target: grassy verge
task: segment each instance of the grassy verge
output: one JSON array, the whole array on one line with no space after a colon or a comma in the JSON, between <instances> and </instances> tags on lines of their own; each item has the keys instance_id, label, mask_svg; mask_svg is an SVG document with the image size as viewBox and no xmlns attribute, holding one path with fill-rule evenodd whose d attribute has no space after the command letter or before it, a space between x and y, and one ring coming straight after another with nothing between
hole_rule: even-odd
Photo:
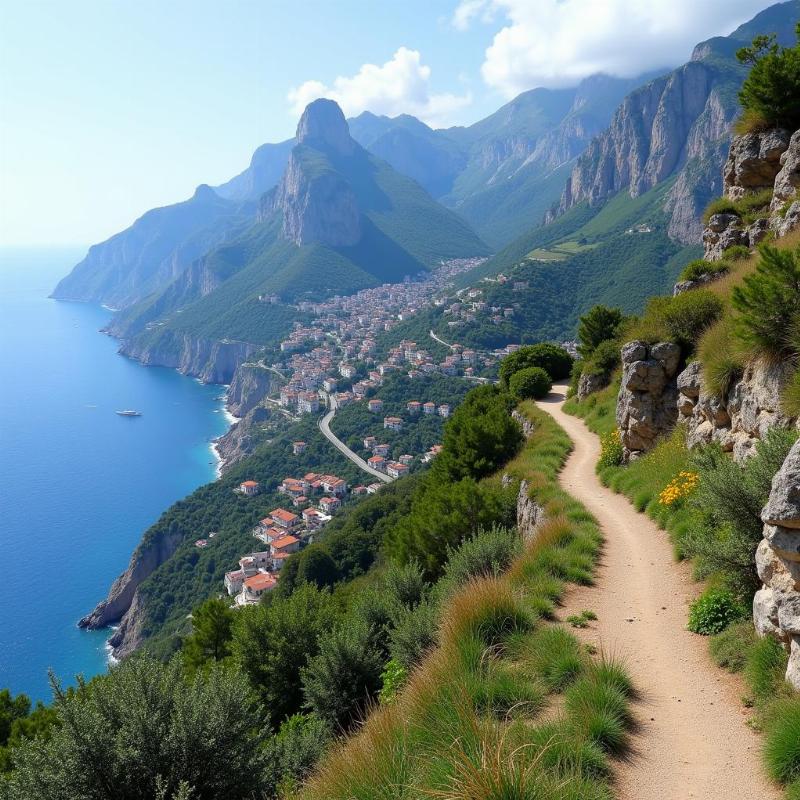
<instances>
[{"instance_id":1,"label":"grassy verge","mask_svg":"<svg viewBox=\"0 0 800 800\"><path fill-rule=\"evenodd\" d=\"M546 510L546 521L504 574L475 577L443 601L435 649L426 657L394 700L375 709L357 734L341 742L321 764L300 795L306 799L359 798L402 800L427 796L463 800L476 798L601 799L612 797L610 779L612 759L624 751L630 723L629 705L633 689L624 669L610 658L593 659L570 633L547 622L568 581L590 582L602 537L590 513L557 486L556 477L570 449L570 440L552 419L529 403L521 408L536 425L535 432L504 472L528 481L532 498Z\"/></svg>"},{"instance_id":2,"label":"grassy verge","mask_svg":"<svg viewBox=\"0 0 800 800\"><path fill-rule=\"evenodd\" d=\"M617 398L620 386L619 378L617 376L608 387L590 395L580 402L574 397L567 400L563 407L565 412L583 419L589 429L600 436L606 436L616 429L615 411Z\"/></svg>"}]
</instances>

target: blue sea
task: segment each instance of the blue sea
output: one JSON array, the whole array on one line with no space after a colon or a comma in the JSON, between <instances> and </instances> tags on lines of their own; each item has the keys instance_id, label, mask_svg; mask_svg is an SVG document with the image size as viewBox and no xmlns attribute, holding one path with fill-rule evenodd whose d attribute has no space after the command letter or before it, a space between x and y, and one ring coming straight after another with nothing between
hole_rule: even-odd
<instances>
[{"instance_id":1,"label":"blue sea","mask_svg":"<svg viewBox=\"0 0 800 800\"><path fill-rule=\"evenodd\" d=\"M78 630L75 622L104 597L112 581L125 567L144 530L173 502L216 476L210 441L227 428L219 386L205 386L168 368L144 367L117 354L118 342L98 332L111 314L102 307L47 299L55 284L84 254L79 250L0 250L0 686L44 700L50 699L48 669L69 685L80 672L87 678L107 669L106 633ZM138 419L116 416L116 409L137 409L143 413Z\"/></svg>"}]
</instances>

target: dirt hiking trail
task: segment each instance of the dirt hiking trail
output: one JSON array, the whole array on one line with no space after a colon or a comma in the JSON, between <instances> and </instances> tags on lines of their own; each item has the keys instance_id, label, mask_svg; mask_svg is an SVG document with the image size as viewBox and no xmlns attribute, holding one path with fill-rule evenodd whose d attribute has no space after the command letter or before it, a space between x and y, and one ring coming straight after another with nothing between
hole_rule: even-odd
<instances>
[{"instance_id":1,"label":"dirt hiking trail","mask_svg":"<svg viewBox=\"0 0 800 800\"><path fill-rule=\"evenodd\" d=\"M552 393L537 405L552 415L573 440L574 448L560 476L560 485L589 509L601 526L605 539L594 586L571 588L559 613L561 620L584 609L593 610L599 618L586 629L576 631L580 638L624 660L641 695L634 706L637 729L633 736L631 757L617 766L616 794L622 800L779 800L781 793L765 777L760 761L760 737L745 724L750 713L741 705L742 682L715 666L707 653L707 639L686 631L688 606L701 589L691 578L689 565L675 563L668 535L643 514L638 513L625 497L603 487L594 471L600 451L599 439L580 420L562 412L566 387L554 385Z\"/></svg>"}]
</instances>

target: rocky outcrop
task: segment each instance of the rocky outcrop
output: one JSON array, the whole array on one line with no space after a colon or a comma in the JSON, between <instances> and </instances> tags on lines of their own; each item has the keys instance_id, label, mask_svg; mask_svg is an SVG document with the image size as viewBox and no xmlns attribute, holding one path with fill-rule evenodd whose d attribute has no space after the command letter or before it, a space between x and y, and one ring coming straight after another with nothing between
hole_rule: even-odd
<instances>
[{"instance_id":1,"label":"rocky outcrop","mask_svg":"<svg viewBox=\"0 0 800 800\"><path fill-rule=\"evenodd\" d=\"M579 377L576 393L576 397L579 403L590 395L598 391L608 385L608 379L603 375L597 375L584 372Z\"/></svg>"},{"instance_id":2,"label":"rocky outcrop","mask_svg":"<svg viewBox=\"0 0 800 800\"><path fill-rule=\"evenodd\" d=\"M544 520L544 509L530 497L530 488L527 481L521 480L517 500L517 529L524 542L529 543L534 540L539 528Z\"/></svg>"},{"instance_id":3,"label":"rocky outcrop","mask_svg":"<svg viewBox=\"0 0 800 800\"><path fill-rule=\"evenodd\" d=\"M359 147L350 136L348 125L338 105L333 101L321 99L308 104L299 122L296 137L298 144L292 151L287 168L275 191L264 197L258 216L263 220L277 210L282 214L282 236L298 245L318 243L334 247L351 246L359 242L362 235L361 216L355 192L346 179L321 157L320 153L333 160L348 158L354 154ZM316 156L309 156L309 148L318 152Z\"/></svg>"},{"instance_id":4,"label":"rocky outcrop","mask_svg":"<svg viewBox=\"0 0 800 800\"><path fill-rule=\"evenodd\" d=\"M609 128L594 140L579 158L568 181L559 206L559 214L582 202L597 205L624 189L633 197L640 196L673 175L678 176L664 209L670 214L670 235L683 242L696 242L701 234L700 211L719 190L719 176L728 140L730 124L735 114L735 106L717 84L719 77L714 68L700 57L628 95L615 113Z\"/></svg>"},{"instance_id":5,"label":"rocky outcrop","mask_svg":"<svg viewBox=\"0 0 800 800\"><path fill-rule=\"evenodd\" d=\"M78 622L79 627L91 629L103 628L122 619L131 607L139 585L175 552L182 538L180 531L157 536L148 541L143 541L132 555L128 568L113 583L106 599L100 602L93 611Z\"/></svg>"},{"instance_id":6,"label":"rocky outcrop","mask_svg":"<svg viewBox=\"0 0 800 800\"><path fill-rule=\"evenodd\" d=\"M761 636L772 635L782 642L788 651L789 659L786 678L796 689L800 690L800 440L792 448L778 473L773 478L770 496L761 516L764 523L764 538L757 549L756 566L763 586L755 595L753 603L753 616L755 627Z\"/></svg>"},{"instance_id":7,"label":"rocky outcrop","mask_svg":"<svg viewBox=\"0 0 800 800\"><path fill-rule=\"evenodd\" d=\"M616 419L623 448L623 458L626 462L641 455L654 447L658 437L672 429L677 419L677 390L675 379L681 358L680 349L676 344L665 342L650 345L642 341L633 341L624 345L621 352L622 366L622 380L616 408Z\"/></svg>"},{"instance_id":8,"label":"rocky outcrop","mask_svg":"<svg viewBox=\"0 0 800 800\"><path fill-rule=\"evenodd\" d=\"M677 377L676 385L678 392L677 404L679 420L687 425L687 443L689 447L716 442L726 452L732 452L736 461L742 462L753 452L755 445L771 427L789 427L794 421L782 413L780 402L781 392L792 368L784 363L775 363L759 360L748 365L740 379L734 382L723 398L716 397L703 388L701 362L691 362Z\"/></svg>"},{"instance_id":9,"label":"rocky outcrop","mask_svg":"<svg viewBox=\"0 0 800 800\"><path fill-rule=\"evenodd\" d=\"M800 225L800 201L795 200L800 182L800 130L791 135L783 129L766 130L733 137L723 172L723 196L734 202L754 193L770 191L772 195L771 201L764 206L763 215L746 225L739 214L729 212L711 215L703 234L705 258L712 261L720 260L728 247L740 245L752 250L772 231L778 239Z\"/></svg>"},{"instance_id":10,"label":"rocky outcrop","mask_svg":"<svg viewBox=\"0 0 800 800\"><path fill-rule=\"evenodd\" d=\"M120 349L120 353L136 360L145 365L164 366L174 368L183 373L197 378L206 383L226 384L231 381L238 366L245 361L258 349L257 345L226 340L220 341L212 341L176 331L170 330L155 338L143 336L124 342Z\"/></svg>"},{"instance_id":11,"label":"rocky outcrop","mask_svg":"<svg viewBox=\"0 0 800 800\"><path fill-rule=\"evenodd\" d=\"M515 409L511 414L512 418L516 420L521 426L524 437L527 439L532 435L535 429L534 423L524 414Z\"/></svg>"},{"instance_id":12,"label":"rocky outcrop","mask_svg":"<svg viewBox=\"0 0 800 800\"><path fill-rule=\"evenodd\" d=\"M236 369L227 392L227 402L229 411L237 417L243 417L258 405L278 387L285 382L276 372L258 363L247 362L242 364Z\"/></svg>"},{"instance_id":13,"label":"rocky outcrop","mask_svg":"<svg viewBox=\"0 0 800 800\"><path fill-rule=\"evenodd\" d=\"M258 435L260 427L272 418L272 412L263 406L257 406L251 410L231 427L226 433L215 441L214 447L221 461L219 474L223 474L235 464L247 457L251 454L257 445L263 442L264 437Z\"/></svg>"},{"instance_id":14,"label":"rocky outcrop","mask_svg":"<svg viewBox=\"0 0 800 800\"><path fill-rule=\"evenodd\" d=\"M731 200L738 200L746 195L773 188L777 174L780 170L780 158L789 145L789 133L782 129L771 129L763 132L757 132L736 136L732 140L728 156L723 171L724 196Z\"/></svg>"},{"instance_id":15,"label":"rocky outcrop","mask_svg":"<svg viewBox=\"0 0 800 800\"><path fill-rule=\"evenodd\" d=\"M673 296L677 296L691 290L704 287L728 274L726 269L726 271L704 274L694 279L679 281L673 286Z\"/></svg>"}]
</instances>

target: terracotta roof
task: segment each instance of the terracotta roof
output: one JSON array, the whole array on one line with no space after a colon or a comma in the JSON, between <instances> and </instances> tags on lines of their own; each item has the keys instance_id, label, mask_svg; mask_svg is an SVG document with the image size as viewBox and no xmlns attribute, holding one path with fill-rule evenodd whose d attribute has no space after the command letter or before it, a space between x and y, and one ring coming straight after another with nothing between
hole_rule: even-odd
<instances>
[{"instance_id":1,"label":"terracotta roof","mask_svg":"<svg viewBox=\"0 0 800 800\"><path fill-rule=\"evenodd\" d=\"M282 520L286 522L291 522L297 520L298 516L282 508L279 508L272 511L270 515L273 519L277 519Z\"/></svg>"},{"instance_id":2,"label":"terracotta roof","mask_svg":"<svg viewBox=\"0 0 800 800\"><path fill-rule=\"evenodd\" d=\"M299 542L299 540L295 537L290 535L286 535L272 542L272 547L279 550L290 546Z\"/></svg>"},{"instance_id":3,"label":"terracotta roof","mask_svg":"<svg viewBox=\"0 0 800 800\"><path fill-rule=\"evenodd\" d=\"M241 486L246 486L251 487L258 486L258 482L252 480L248 480L241 483Z\"/></svg>"},{"instance_id":4,"label":"terracotta roof","mask_svg":"<svg viewBox=\"0 0 800 800\"><path fill-rule=\"evenodd\" d=\"M273 588L277 583L276 579L269 573L259 573L244 580L244 585L249 589L256 591L261 591Z\"/></svg>"}]
</instances>

